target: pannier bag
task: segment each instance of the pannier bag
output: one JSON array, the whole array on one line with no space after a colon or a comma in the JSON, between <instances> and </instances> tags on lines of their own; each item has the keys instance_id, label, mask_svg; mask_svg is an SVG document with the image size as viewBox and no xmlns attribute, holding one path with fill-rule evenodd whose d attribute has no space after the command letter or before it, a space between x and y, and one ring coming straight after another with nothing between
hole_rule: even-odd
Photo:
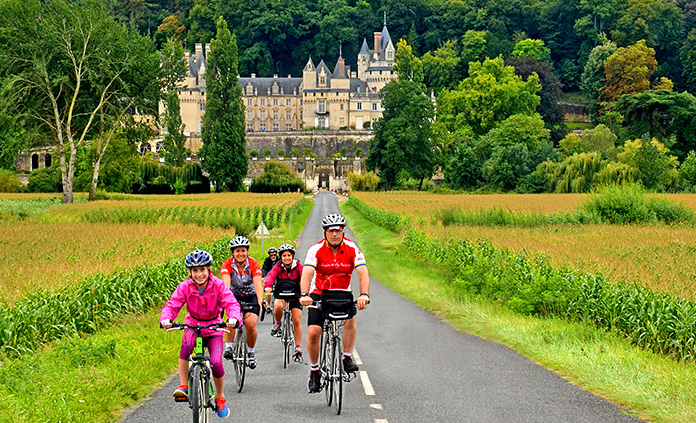
<instances>
[{"instance_id":1,"label":"pannier bag","mask_svg":"<svg viewBox=\"0 0 696 423\"><path fill-rule=\"evenodd\" d=\"M343 320L352 318L356 313L356 307L353 301L353 295L351 291L337 290L327 290L322 293L321 301L323 314L325 318L336 320Z\"/></svg>"},{"instance_id":2,"label":"pannier bag","mask_svg":"<svg viewBox=\"0 0 696 423\"><path fill-rule=\"evenodd\" d=\"M298 281L287 279L279 279L276 280L273 293L275 298L280 299L297 299L300 295L300 285Z\"/></svg>"}]
</instances>

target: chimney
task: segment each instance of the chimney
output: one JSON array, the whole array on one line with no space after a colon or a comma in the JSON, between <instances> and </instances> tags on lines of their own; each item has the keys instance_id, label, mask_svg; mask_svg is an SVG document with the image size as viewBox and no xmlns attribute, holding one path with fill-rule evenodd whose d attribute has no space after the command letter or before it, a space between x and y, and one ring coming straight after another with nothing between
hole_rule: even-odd
<instances>
[{"instance_id":1,"label":"chimney","mask_svg":"<svg viewBox=\"0 0 696 423\"><path fill-rule=\"evenodd\" d=\"M287 74L289 75L286 77L291 78L292 77L291 74Z\"/></svg>"},{"instance_id":2,"label":"chimney","mask_svg":"<svg viewBox=\"0 0 696 423\"><path fill-rule=\"evenodd\" d=\"M343 58L339 58L338 62L339 66L339 74L341 77L345 77L346 76L345 67L345 61Z\"/></svg>"},{"instance_id":3,"label":"chimney","mask_svg":"<svg viewBox=\"0 0 696 423\"><path fill-rule=\"evenodd\" d=\"M378 57L381 53L381 32L374 32L374 52Z\"/></svg>"},{"instance_id":4,"label":"chimney","mask_svg":"<svg viewBox=\"0 0 696 423\"><path fill-rule=\"evenodd\" d=\"M190 53L187 49L184 54L185 54L185 60L186 72L188 76L190 73Z\"/></svg>"},{"instance_id":5,"label":"chimney","mask_svg":"<svg viewBox=\"0 0 696 423\"><path fill-rule=\"evenodd\" d=\"M275 79L279 78L278 77L278 74L274 74L273 77Z\"/></svg>"},{"instance_id":6,"label":"chimney","mask_svg":"<svg viewBox=\"0 0 696 423\"><path fill-rule=\"evenodd\" d=\"M352 79L356 79L357 77L357 73L354 71L351 72L351 77Z\"/></svg>"},{"instance_id":7,"label":"chimney","mask_svg":"<svg viewBox=\"0 0 696 423\"><path fill-rule=\"evenodd\" d=\"M251 76L251 78L256 78L256 74L254 73L252 73Z\"/></svg>"},{"instance_id":8,"label":"chimney","mask_svg":"<svg viewBox=\"0 0 696 423\"><path fill-rule=\"evenodd\" d=\"M201 56L202 54L203 46L202 48L202 43L196 43L195 46L195 57L197 58Z\"/></svg>"},{"instance_id":9,"label":"chimney","mask_svg":"<svg viewBox=\"0 0 696 423\"><path fill-rule=\"evenodd\" d=\"M211 48L209 43L206 43L205 46L205 56L207 59L211 51Z\"/></svg>"}]
</instances>

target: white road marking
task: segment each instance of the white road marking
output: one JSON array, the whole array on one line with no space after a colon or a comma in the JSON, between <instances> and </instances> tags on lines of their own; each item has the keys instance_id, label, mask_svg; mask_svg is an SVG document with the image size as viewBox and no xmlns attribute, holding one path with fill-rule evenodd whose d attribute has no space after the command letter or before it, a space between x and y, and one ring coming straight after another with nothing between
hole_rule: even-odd
<instances>
[{"instance_id":1,"label":"white road marking","mask_svg":"<svg viewBox=\"0 0 696 423\"><path fill-rule=\"evenodd\" d=\"M374 422L377 423L388 423L388 420L384 419L375 419Z\"/></svg>"},{"instance_id":2,"label":"white road marking","mask_svg":"<svg viewBox=\"0 0 696 423\"><path fill-rule=\"evenodd\" d=\"M370 407L375 409L382 410L383 408L381 404L370 404Z\"/></svg>"},{"instance_id":3,"label":"white road marking","mask_svg":"<svg viewBox=\"0 0 696 423\"><path fill-rule=\"evenodd\" d=\"M361 359L356 349L354 348L352 352L354 360L354 361L357 365L361 365L363 364Z\"/></svg>"},{"instance_id":4,"label":"white road marking","mask_svg":"<svg viewBox=\"0 0 696 423\"><path fill-rule=\"evenodd\" d=\"M368 375L366 371L360 371L360 376L363 386L365 393L365 395L370 396L374 396L375 392L370 382Z\"/></svg>"}]
</instances>

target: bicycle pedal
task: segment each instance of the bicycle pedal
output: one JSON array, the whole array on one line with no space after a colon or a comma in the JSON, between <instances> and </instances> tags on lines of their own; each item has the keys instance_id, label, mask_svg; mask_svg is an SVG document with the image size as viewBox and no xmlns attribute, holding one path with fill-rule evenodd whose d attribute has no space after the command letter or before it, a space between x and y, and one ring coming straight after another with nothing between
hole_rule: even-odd
<instances>
[{"instance_id":1,"label":"bicycle pedal","mask_svg":"<svg viewBox=\"0 0 696 423\"><path fill-rule=\"evenodd\" d=\"M175 396L174 401L178 403L179 402L188 402L188 398L180 398L176 397Z\"/></svg>"}]
</instances>

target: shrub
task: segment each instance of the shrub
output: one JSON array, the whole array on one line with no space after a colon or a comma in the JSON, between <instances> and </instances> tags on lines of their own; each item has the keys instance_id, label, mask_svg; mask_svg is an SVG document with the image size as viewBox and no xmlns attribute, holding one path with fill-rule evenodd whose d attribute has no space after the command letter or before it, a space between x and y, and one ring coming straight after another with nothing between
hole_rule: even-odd
<instances>
[{"instance_id":1,"label":"shrub","mask_svg":"<svg viewBox=\"0 0 696 423\"><path fill-rule=\"evenodd\" d=\"M8 170L4 170L0 169L0 192L7 193L14 193L19 192L22 186L16 173Z\"/></svg>"},{"instance_id":2,"label":"shrub","mask_svg":"<svg viewBox=\"0 0 696 423\"><path fill-rule=\"evenodd\" d=\"M62 192L62 182L59 168L56 166L50 166L52 167L34 170L29 176L28 187L29 192Z\"/></svg>"},{"instance_id":3,"label":"shrub","mask_svg":"<svg viewBox=\"0 0 696 423\"><path fill-rule=\"evenodd\" d=\"M298 152L297 148L292 148L289 153L290 156L293 157L298 157L299 155L299 150Z\"/></svg>"},{"instance_id":4,"label":"shrub","mask_svg":"<svg viewBox=\"0 0 696 423\"><path fill-rule=\"evenodd\" d=\"M279 149L277 154L278 154L279 157L284 157L285 155L285 150L283 149Z\"/></svg>"},{"instance_id":5,"label":"shrub","mask_svg":"<svg viewBox=\"0 0 696 423\"><path fill-rule=\"evenodd\" d=\"M380 178L372 172L361 175L352 172L347 175L348 184L351 190L358 191L376 191L380 180Z\"/></svg>"},{"instance_id":6,"label":"shrub","mask_svg":"<svg viewBox=\"0 0 696 423\"><path fill-rule=\"evenodd\" d=\"M305 189L305 183L286 165L280 162L272 161L264 165L263 173L257 178L253 180L249 188L249 192L268 193L288 192L301 190L303 193Z\"/></svg>"},{"instance_id":7,"label":"shrub","mask_svg":"<svg viewBox=\"0 0 696 423\"><path fill-rule=\"evenodd\" d=\"M249 151L251 152L249 153L251 157L257 157L258 155L258 151L256 150L251 150L253 151Z\"/></svg>"}]
</instances>

